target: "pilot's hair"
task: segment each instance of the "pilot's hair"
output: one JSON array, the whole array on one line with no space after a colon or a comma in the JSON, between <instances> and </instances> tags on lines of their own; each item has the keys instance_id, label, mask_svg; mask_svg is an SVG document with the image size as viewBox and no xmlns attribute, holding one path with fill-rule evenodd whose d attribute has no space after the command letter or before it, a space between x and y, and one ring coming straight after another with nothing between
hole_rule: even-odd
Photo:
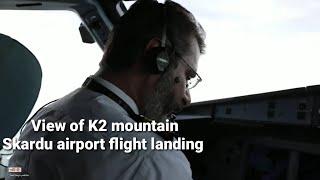
<instances>
[{"instance_id":1,"label":"pilot's hair","mask_svg":"<svg viewBox=\"0 0 320 180\"><path fill-rule=\"evenodd\" d=\"M172 1L167 1L165 7L166 9L164 14L163 4L152 0L139 0L131 6L129 10L121 18L119 23L115 25L113 30L110 34L106 46L106 51L100 63L101 68L108 67L114 71L124 71L131 67L139 58L143 57L145 47L150 40L155 37L162 38L164 22L166 23L167 40L171 43L175 51L178 51L182 56L190 50L189 38L193 36L196 38L200 51L200 53L204 53L205 43L204 44L205 33L202 27L195 19L191 13L179 4ZM171 58L170 61L172 63L176 58Z\"/></svg>"}]
</instances>

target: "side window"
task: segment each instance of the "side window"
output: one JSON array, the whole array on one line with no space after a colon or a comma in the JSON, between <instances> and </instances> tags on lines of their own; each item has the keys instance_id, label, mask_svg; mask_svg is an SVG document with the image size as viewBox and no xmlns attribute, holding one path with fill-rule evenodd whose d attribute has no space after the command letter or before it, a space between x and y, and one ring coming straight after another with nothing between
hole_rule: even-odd
<instances>
[{"instance_id":1,"label":"side window","mask_svg":"<svg viewBox=\"0 0 320 180\"><path fill-rule=\"evenodd\" d=\"M32 114L43 105L52 100L62 97L80 86L86 77L94 73L97 69L103 52L97 44L87 44L83 43L78 29L81 22L81 19L74 13L70 11L12 11L2 10L0 13L1 24L0 29L0 33L5 34L17 40L27 47L37 58L42 68L43 77L42 78L42 84L39 96L35 106L31 114Z\"/></svg>"},{"instance_id":2,"label":"side window","mask_svg":"<svg viewBox=\"0 0 320 180\"><path fill-rule=\"evenodd\" d=\"M192 102L217 99L260 93L320 84L319 68L320 50L320 2L316 0L297 1L277 0L266 0L262 1L248 0L233 0L232 2L221 0L214 1L208 0L203 0L195 2L192 0L174 0L180 3L193 13L205 30L207 35L206 42L207 46L205 54L199 58L198 74L202 77L203 81L195 88L191 90Z\"/></svg>"},{"instance_id":3,"label":"side window","mask_svg":"<svg viewBox=\"0 0 320 180\"><path fill-rule=\"evenodd\" d=\"M192 12L205 29L206 33L206 53L200 57L198 71L203 80L197 87L191 90L193 102L253 94L279 90L319 84L320 80L317 67L320 55L317 51L320 47L320 23L318 22L320 5L317 1L312 0L297 2L283 0L258 2L251 0L236 0L231 3L220 0L216 1L205 0L194 3L190 0L176 0ZM43 69L43 84L36 107L40 106L51 100L61 97L80 86L85 77L95 72L102 55L102 51L97 44L86 44L82 43L78 29L81 21L76 14L68 11L0 11L1 26L0 32L8 35L18 40L26 46L36 55ZM130 6L132 2L126 3L126 7Z\"/></svg>"}]
</instances>

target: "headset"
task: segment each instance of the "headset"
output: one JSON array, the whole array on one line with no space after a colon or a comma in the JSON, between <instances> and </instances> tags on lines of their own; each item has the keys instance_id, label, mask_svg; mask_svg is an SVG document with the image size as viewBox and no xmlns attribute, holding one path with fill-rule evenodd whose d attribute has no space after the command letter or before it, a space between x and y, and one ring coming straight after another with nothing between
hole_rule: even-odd
<instances>
[{"instance_id":1,"label":"headset","mask_svg":"<svg viewBox=\"0 0 320 180\"><path fill-rule=\"evenodd\" d=\"M163 24L161 41L161 45L160 47L152 48L149 53L150 59L151 57L151 63L149 60L150 67L149 67L154 74L160 74L164 72L166 72L165 71L169 65L169 56L168 51L166 46L167 36L167 17L166 2L170 0L164 0L166 1L162 4L163 8Z\"/></svg>"}]
</instances>

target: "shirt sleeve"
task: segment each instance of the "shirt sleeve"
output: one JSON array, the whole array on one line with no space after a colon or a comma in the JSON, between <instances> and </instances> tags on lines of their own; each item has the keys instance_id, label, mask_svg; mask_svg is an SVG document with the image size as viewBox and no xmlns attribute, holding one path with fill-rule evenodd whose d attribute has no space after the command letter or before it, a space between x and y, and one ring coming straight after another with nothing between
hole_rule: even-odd
<instances>
[{"instance_id":1,"label":"shirt sleeve","mask_svg":"<svg viewBox=\"0 0 320 180\"><path fill-rule=\"evenodd\" d=\"M155 151L151 153L150 152L149 156L145 157L137 171L133 179L134 180L192 180L192 175L189 162L187 160L181 151L177 151L177 152L172 151L172 153L163 151Z\"/></svg>"}]
</instances>

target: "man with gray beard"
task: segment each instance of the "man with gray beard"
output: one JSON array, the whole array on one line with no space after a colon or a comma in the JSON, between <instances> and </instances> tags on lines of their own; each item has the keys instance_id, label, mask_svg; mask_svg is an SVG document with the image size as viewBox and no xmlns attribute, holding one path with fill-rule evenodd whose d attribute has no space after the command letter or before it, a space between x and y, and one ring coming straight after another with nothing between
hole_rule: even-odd
<instances>
[{"instance_id":1,"label":"man with gray beard","mask_svg":"<svg viewBox=\"0 0 320 180\"><path fill-rule=\"evenodd\" d=\"M178 112L180 111L179 106L174 101L173 103L171 98L175 95L172 91L174 84L173 78L172 78L174 70L173 66L172 66L167 69L167 70L163 75L157 84L155 89L151 95L145 96L145 100L144 101L145 107L143 108L145 116L155 120L162 121L166 119L168 114L170 114L170 111ZM187 98L186 101L188 100Z\"/></svg>"},{"instance_id":2,"label":"man with gray beard","mask_svg":"<svg viewBox=\"0 0 320 180\"><path fill-rule=\"evenodd\" d=\"M48 122L63 122L69 124L73 122L78 122L82 119L89 120L107 120L107 130L109 130L112 122L146 122L150 121L165 122L167 117L180 111L191 102L189 90L197 85L201 80L200 76L196 73L199 56L204 52L204 31L192 14L180 5L171 1L167 1L163 4L149 0L140 0L133 4L126 14L122 16L119 23L115 25L113 31L109 37L99 70L85 81L82 87L37 112L33 119L37 120L44 119ZM77 153L70 151L60 151L56 149L49 151L15 151L9 163L9 167L21 167L21 173L29 176L13 176L9 173L7 179L24 179L43 180L59 179L126 180L192 180L192 175L189 162L181 151L177 150L170 151L138 150L127 153L120 151L111 151L107 146L106 150L84 151ZM29 122L21 134L20 140L37 140L43 137L47 140L58 141L67 138L74 141L86 141L103 139L107 141L113 137L120 137L126 140L139 139L174 140L170 133L142 132L113 132L109 131L104 132L87 131L77 132L66 131L62 132L34 132Z\"/></svg>"}]
</instances>

